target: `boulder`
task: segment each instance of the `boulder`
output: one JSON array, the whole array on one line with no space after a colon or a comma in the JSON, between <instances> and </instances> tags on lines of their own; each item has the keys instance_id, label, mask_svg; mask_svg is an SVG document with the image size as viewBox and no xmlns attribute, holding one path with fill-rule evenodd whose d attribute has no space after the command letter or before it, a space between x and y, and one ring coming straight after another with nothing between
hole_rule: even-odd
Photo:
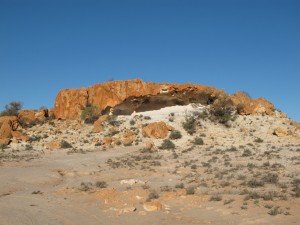
<instances>
[{"instance_id":1,"label":"boulder","mask_svg":"<svg viewBox=\"0 0 300 225\"><path fill-rule=\"evenodd\" d=\"M136 137L136 135L133 131L126 129L128 130L126 130L121 134L122 138L121 140L124 145L128 145L132 144Z\"/></svg>"},{"instance_id":2,"label":"boulder","mask_svg":"<svg viewBox=\"0 0 300 225\"><path fill-rule=\"evenodd\" d=\"M34 124L39 122L43 122L49 117L48 113L48 109L42 109L40 110L23 110L19 112L18 117L19 120L28 125L30 124Z\"/></svg>"},{"instance_id":3,"label":"boulder","mask_svg":"<svg viewBox=\"0 0 300 225\"><path fill-rule=\"evenodd\" d=\"M160 211L162 209L162 205L159 201L155 200L155 201L148 202L144 202L143 206L144 210L149 211L147 212Z\"/></svg>"},{"instance_id":4,"label":"boulder","mask_svg":"<svg viewBox=\"0 0 300 225\"><path fill-rule=\"evenodd\" d=\"M101 144L106 145L110 145L114 144L115 138L109 137L105 137L101 140Z\"/></svg>"},{"instance_id":5,"label":"boulder","mask_svg":"<svg viewBox=\"0 0 300 225\"><path fill-rule=\"evenodd\" d=\"M9 144L10 140L13 136L13 132L21 128L21 126L16 116L5 116L4 117L0 117L0 127L1 125L0 132L0 143L3 144ZM25 141L25 138L24 139Z\"/></svg>"},{"instance_id":6,"label":"boulder","mask_svg":"<svg viewBox=\"0 0 300 225\"><path fill-rule=\"evenodd\" d=\"M29 141L30 138L25 134L22 133L18 131L12 131L11 133L13 138L18 141L22 141L25 142Z\"/></svg>"},{"instance_id":7,"label":"boulder","mask_svg":"<svg viewBox=\"0 0 300 225\"><path fill-rule=\"evenodd\" d=\"M155 122L145 126L142 130L142 134L145 136L150 138L163 139L167 137L169 133L169 131L173 130L173 128L165 123L166 122Z\"/></svg>"},{"instance_id":8,"label":"boulder","mask_svg":"<svg viewBox=\"0 0 300 225\"><path fill-rule=\"evenodd\" d=\"M99 119L94 122L93 129L92 131L95 133L99 133L103 131L104 130L103 123L107 120L108 116L109 115L103 115L99 117Z\"/></svg>"},{"instance_id":9,"label":"boulder","mask_svg":"<svg viewBox=\"0 0 300 225\"><path fill-rule=\"evenodd\" d=\"M18 117L14 116L2 116L4 117L0 117L0 127L1 127L3 123L9 121L10 125L13 130L18 130L22 129L22 127L18 119Z\"/></svg>"},{"instance_id":10,"label":"boulder","mask_svg":"<svg viewBox=\"0 0 300 225\"><path fill-rule=\"evenodd\" d=\"M54 140L50 142L45 146L49 149L60 149L61 147L61 141L57 140Z\"/></svg>"},{"instance_id":11,"label":"boulder","mask_svg":"<svg viewBox=\"0 0 300 225\"><path fill-rule=\"evenodd\" d=\"M274 130L273 134L279 137L284 137L289 135L288 130L287 132L284 128L280 127L278 127Z\"/></svg>"}]
</instances>

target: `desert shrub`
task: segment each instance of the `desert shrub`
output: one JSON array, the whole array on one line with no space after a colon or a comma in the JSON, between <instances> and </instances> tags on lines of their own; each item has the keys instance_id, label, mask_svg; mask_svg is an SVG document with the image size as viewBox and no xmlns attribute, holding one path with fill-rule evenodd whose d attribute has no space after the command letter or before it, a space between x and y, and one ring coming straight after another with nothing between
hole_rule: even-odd
<instances>
[{"instance_id":1,"label":"desert shrub","mask_svg":"<svg viewBox=\"0 0 300 225\"><path fill-rule=\"evenodd\" d=\"M180 184L176 184L175 187L175 188L179 189L183 189L184 188L184 184L182 183L178 183Z\"/></svg>"},{"instance_id":2,"label":"desert shrub","mask_svg":"<svg viewBox=\"0 0 300 225\"><path fill-rule=\"evenodd\" d=\"M97 181L95 184L96 187L99 188L106 188L108 186L106 182L104 181Z\"/></svg>"},{"instance_id":3,"label":"desert shrub","mask_svg":"<svg viewBox=\"0 0 300 225\"><path fill-rule=\"evenodd\" d=\"M222 196L221 196L217 194L214 194L216 195L212 195L210 198L210 201L221 201L222 200Z\"/></svg>"},{"instance_id":4,"label":"desert shrub","mask_svg":"<svg viewBox=\"0 0 300 225\"><path fill-rule=\"evenodd\" d=\"M294 179L292 183L294 188L293 187L294 194L295 192L295 197L300 197L300 179Z\"/></svg>"},{"instance_id":5,"label":"desert shrub","mask_svg":"<svg viewBox=\"0 0 300 225\"><path fill-rule=\"evenodd\" d=\"M254 188L259 187L263 187L264 186L264 182L260 180L254 179L252 179L248 181L247 184L249 187Z\"/></svg>"},{"instance_id":6,"label":"desert shrub","mask_svg":"<svg viewBox=\"0 0 300 225\"><path fill-rule=\"evenodd\" d=\"M23 104L21 102L13 101L9 103L10 104L5 105L5 110L0 113L0 116L17 116L19 111L22 109Z\"/></svg>"},{"instance_id":7,"label":"desert shrub","mask_svg":"<svg viewBox=\"0 0 300 225\"><path fill-rule=\"evenodd\" d=\"M191 186L186 189L186 194L189 195L194 195L195 193L195 187Z\"/></svg>"},{"instance_id":8,"label":"desert shrub","mask_svg":"<svg viewBox=\"0 0 300 225\"><path fill-rule=\"evenodd\" d=\"M144 119L147 120L151 120L151 117L149 116L145 116Z\"/></svg>"},{"instance_id":9,"label":"desert shrub","mask_svg":"<svg viewBox=\"0 0 300 225\"><path fill-rule=\"evenodd\" d=\"M245 149L242 155L242 157L248 157L252 155L252 153L249 149Z\"/></svg>"},{"instance_id":10,"label":"desert shrub","mask_svg":"<svg viewBox=\"0 0 300 225\"><path fill-rule=\"evenodd\" d=\"M280 214L284 213L283 212L280 208L281 207L277 206L275 207L268 212L268 214L274 216Z\"/></svg>"},{"instance_id":11,"label":"desert shrub","mask_svg":"<svg viewBox=\"0 0 300 225\"><path fill-rule=\"evenodd\" d=\"M185 116L185 121L183 123L183 127L188 134L193 135L196 131L196 121L194 117L188 116L186 118Z\"/></svg>"},{"instance_id":12,"label":"desert shrub","mask_svg":"<svg viewBox=\"0 0 300 225\"><path fill-rule=\"evenodd\" d=\"M80 185L79 190L81 191L85 191L83 192L89 191L93 189L93 184L90 182L84 183L86 182L82 182Z\"/></svg>"},{"instance_id":13,"label":"desert shrub","mask_svg":"<svg viewBox=\"0 0 300 225\"><path fill-rule=\"evenodd\" d=\"M0 144L0 149L3 150L8 147L7 146L6 144L5 144Z\"/></svg>"},{"instance_id":14,"label":"desert shrub","mask_svg":"<svg viewBox=\"0 0 300 225\"><path fill-rule=\"evenodd\" d=\"M237 113L240 114L242 113L245 108L245 105L241 103L239 103L236 107Z\"/></svg>"},{"instance_id":15,"label":"desert shrub","mask_svg":"<svg viewBox=\"0 0 300 225\"><path fill-rule=\"evenodd\" d=\"M203 145L204 143L203 139L200 137L196 137L193 142L195 145Z\"/></svg>"},{"instance_id":16,"label":"desert shrub","mask_svg":"<svg viewBox=\"0 0 300 225\"><path fill-rule=\"evenodd\" d=\"M263 141L263 139L259 138L257 138L253 141L257 143L262 143Z\"/></svg>"},{"instance_id":17,"label":"desert shrub","mask_svg":"<svg viewBox=\"0 0 300 225\"><path fill-rule=\"evenodd\" d=\"M175 148L175 144L170 140L169 139L165 139L160 147L160 149L174 149Z\"/></svg>"},{"instance_id":18,"label":"desert shrub","mask_svg":"<svg viewBox=\"0 0 300 225\"><path fill-rule=\"evenodd\" d=\"M234 115L235 109L233 101L228 97L227 97L221 96L223 97L220 97L211 105L210 112L211 115L210 118L212 121L216 121L222 124L225 124L231 120L235 119L234 118Z\"/></svg>"},{"instance_id":19,"label":"desert shrub","mask_svg":"<svg viewBox=\"0 0 300 225\"><path fill-rule=\"evenodd\" d=\"M158 199L159 197L159 195L155 192L157 191L154 191L150 192L147 199L145 200L148 202L149 202L153 199Z\"/></svg>"},{"instance_id":20,"label":"desert shrub","mask_svg":"<svg viewBox=\"0 0 300 225\"><path fill-rule=\"evenodd\" d=\"M85 123L90 124L94 123L99 117L99 113L98 115L97 110L95 106L88 106L83 109L81 114L81 118Z\"/></svg>"},{"instance_id":21,"label":"desert shrub","mask_svg":"<svg viewBox=\"0 0 300 225\"><path fill-rule=\"evenodd\" d=\"M72 145L66 141L64 140L62 140L60 144L60 147L64 149L68 148L72 148Z\"/></svg>"},{"instance_id":22,"label":"desert shrub","mask_svg":"<svg viewBox=\"0 0 300 225\"><path fill-rule=\"evenodd\" d=\"M171 140L180 139L182 136L181 132L177 130L173 130L173 132L172 130L169 136L169 137Z\"/></svg>"},{"instance_id":23,"label":"desert shrub","mask_svg":"<svg viewBox=\"0 0 300 225\"><path fill-rule=\"evenodd\" d=\"M130 119L130 124L131 126L135 125L136 121L132 119L131 121Z\"/></svg>"},{"instance_id":24,"label":"desert shrub","mask_svg":"<svg viewBox=\"0 0 300 225\"><path fill-rule=\"evenodd\" d=\"M37 142L41 140L42 138L42 136L38 135L32 135L29 139L28 143L29 141L30 143L33 142Z\"/></svg>"},{"instance_id":25,"label":"desert shrub","mask_svg":"<svg viewBox=\"0 0 300 225\"><path fill-rule=\"evenodd\" d=\"M269 173L265 175L262 179L265 183L276 184L278 183L279 177L277 174L271 173Z\"/></svg>"},{"instance_id":26,"label":"desert shrub","mask_svg":"<svg viewBox=\"0 0 300 225\"><path fill-rule=\"evenodd\" d=\"M116 115L109 115L107 119L108 123L113 126L119 126L120 124L120 122L118 120L118 116Z\"/></svg>"}]
</instances>

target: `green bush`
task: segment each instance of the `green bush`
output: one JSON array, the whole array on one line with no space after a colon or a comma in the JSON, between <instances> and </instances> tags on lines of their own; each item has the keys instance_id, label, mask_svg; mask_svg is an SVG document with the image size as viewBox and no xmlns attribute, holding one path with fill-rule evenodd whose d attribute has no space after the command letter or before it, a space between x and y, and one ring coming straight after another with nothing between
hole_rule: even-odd
<instances>
[{"instance_id":1,"label":"green bush","mask_svg":"<svg viewBox=\"0 0 300 225\"><path fill-rule=\"evenodd\" d=\"M171 140L180 139L182 136L181 132L177 130L174 130L173 132L172 130L169 136L169 137Z\"/></svg>"},{"instance_id":2,"label":"green bush","mask_svg":"<svg viewBox=\"0 0 300 225\"><path fill-rule=\"evenodd\" d=\"M186 117L185 120L185 122L183 122L183 127L188 134L193 135L196 131L196 121L194 117Z\"/></svg>"},{"instance_id":3,"label":"green bush","mask_svg":"<svg viewBox=\"0 0 300 225\"><path fill-rule=\"evenodd\" d=\"M68 148L72 148L72 145L66 141L64 140L62 140L60 144L60 147L64 149Z\"/></svg>"},{"instance_id":4,"label":"green bush","mask_svg":"<svg viewBox=\"0 0 300 225\"><path fill-rule=\"evenodd\" d=\"M175 187L175 188L179 189L183 189L184 188L184 184L182 183L178 183L180 184L176 184Z\"/></svg>"},{"instance_id":5,"label":"green bush","mask_svg":"<svg viewBox=\"0 0 300 225\"><path fill-rule=\"evenodd\" d=\"M90 124L94 123L99 117L99 113L98 115L96 107L92 106L87 106L83 111L82 109L81 118L85 123Z\"/></svg>"},{"instance_id":6,"label":"green bush","mask_svg":"<svg viewBox=\"0 0 300 225\"><path fill-rule=\"evenodd\" d=\"M0 113L0 116L17 116L19 111L22 109L22 105L23 105L21 102L13 101L11 102L5 106L5 110Z\"/></svg>"},{"instance_id":7,"label":"green bush","mask_svg":"<svg viewBox=\"0 0 300 225\"><path fill-rule=\"evenodd\" d=\"M175 144L170 140L169 139L165 139L160 147L160 149L174 149L175 148Z\"/></svg>"},{"instance_id":8,"label":"green bush","mask_svg":"<svg viewBox=\"0 0 300 225\"><path fill-rule=\"evenodd\" d=\"M197 137L195 138L193 143L196 145L203 145L204 143L203 139L201 137Z\"/></svg>"},{"instance_id":9,"label":"green bush","mask_svg":"<svg viewBox=\"0 0 300 225\"><path fill-rule=\"evenodd\" d=\"M195 193L195 187L191 186L186 189L186 194L189 195L194 195Z\"/></svg>"},{"instance_id":10,"label":"green bush","mask_svg":"<svg viewBox=\"0 0 300 225\"><path fill-rule=\"evenodd\" d=\"M227 124L229 121L234 119L234 115L235 109L233 101L228 97L224 96L221 96L211 105L210 112L211 115L210 118L212 121L216 121L222 124Z\"/></svg>"},{"instance_id":11,"label":"green bush","mask_svg":"<svg viewBox=\"0 0 300 225\"><path fill-rule=\"evenodd\" d=\"M106 188L108 186L106 182L104 181L97 181L95 185L96 185L97 188Z\"/></svg>"}]
</instances>

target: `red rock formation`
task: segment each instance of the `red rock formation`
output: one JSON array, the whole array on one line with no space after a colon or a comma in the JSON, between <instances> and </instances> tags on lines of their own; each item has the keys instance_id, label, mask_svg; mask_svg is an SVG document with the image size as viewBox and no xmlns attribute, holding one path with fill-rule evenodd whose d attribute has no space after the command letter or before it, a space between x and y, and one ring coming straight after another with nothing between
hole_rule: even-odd
<instances>
[{"instance_id":1,"label":"red rock formation","mask_svg":"<svg viewBox=\"0 0 300 225\"><path fill-rule=\"evenodd\" d=\"M130 114L134 111L144 111L175 105L185 105L193 102L197 102L203 104L209 104L217 98L219 94L224 95L224 92L212 87L193 84L160 84L149 82L145 82L136 78L136 80L120 81L113 81L94 85L87 88L75 89L66 89L59 92L56 98L54 112L56 118L67 119L76 119L80 118L81 113L84 108L89 105L93 105L100 111L106 110L107 112L110 108L114 108L114 111ZM245 112L247 114L266 112L269 115L274 108L273 105L267 101L263 99L254 100L241 95L237 93L235 96L230 96L236 104L242 103L246 105Z\"/></svg>"},{"instance_id":2,"label":"red rock formation","mask_svg":"<svg viewBox=\"0 0 300 225\"><path fill-rule=\"evenodd\" d=\"M5 144L5 145L9 144L10 141L13 136L16 139L20 139L23 141L28 141L29 138L25 135L21 133L16 131L17 130L21 128L21 126L16 116L3 116L5 117L0 117L0 144Z\"/></svg>"}]
</instances>

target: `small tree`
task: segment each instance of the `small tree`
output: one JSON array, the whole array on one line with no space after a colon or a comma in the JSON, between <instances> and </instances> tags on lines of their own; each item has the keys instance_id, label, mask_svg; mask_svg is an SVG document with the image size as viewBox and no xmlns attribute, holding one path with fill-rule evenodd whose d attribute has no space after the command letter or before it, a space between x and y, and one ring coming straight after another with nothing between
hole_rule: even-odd
<instances>
[{"instance_id":1,"label":"small tree","mask_svg":"<svg viewBox=\"0 0 300 225\"><path fill-rule=\"evenodd\" d=\"M83 108L81 115L81 119L84 120L85 123L91 124L95 122L99 117L99 114L98 116L97 111L95 106L87 106L87 108L86 106L84 110Z\"/></svg>"},{"instance_id":2,"label":"small tree","mask_svg":"<svg viewBox=\"0 0 300 225\"><path fill-rule=\"evenodd\" d=\"M22 109L23 104L21 102L13 101L11 102L5 106L5 110L0 113L0 116L17 116L19 111Z\"/></svg>"}]
</instances>

